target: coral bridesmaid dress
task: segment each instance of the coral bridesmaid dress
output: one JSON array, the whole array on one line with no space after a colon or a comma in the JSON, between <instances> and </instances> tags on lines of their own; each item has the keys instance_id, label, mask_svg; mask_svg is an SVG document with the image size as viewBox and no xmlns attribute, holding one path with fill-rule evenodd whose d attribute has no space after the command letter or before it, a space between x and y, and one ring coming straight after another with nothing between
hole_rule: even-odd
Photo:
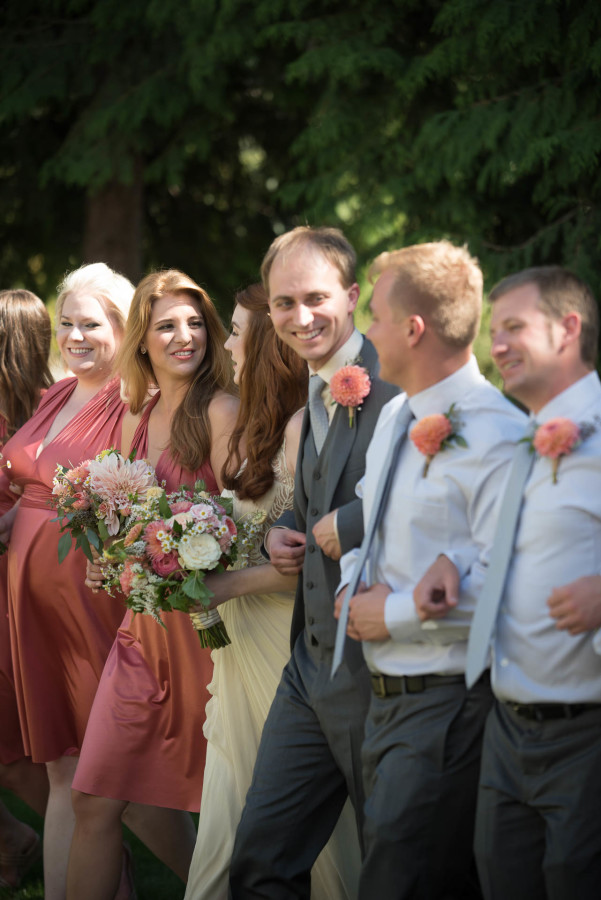
<instances>
[{"instance_id":1,"label":"coral bridesmaid dress","mask_svg":"<svg viewBox=\"0 0 601 900\"><path fill-rule=\"evenodd\" d=\"M202 648L188 615L177 611L163 614L164 629L149 616L127 611L106 663L93 707L73 785L75 790L103 797L191 811L199 811L207 744L202 734L206 704L209 698L207 686L213 676L210 651ZM216 481L208 462L193 474L172 461L167 450L162 453L156 468L159 481L164 480L169 492L184 484L192 487L197 480L203 480L209 493L217 493ZM135 433L132 446L137 448L137 458L143 458L147 452L149 414L159 398L158 393L148 405Z\"/></svg>"},{"instance_id":2,"label":"coral bridesmaid dress","mask_svg":"<svg viewBox=\"0 0 601 900\"><path fill-rule=\"evenodd\" d=\"M25 753L38 762L48 762L65 755L77 755L81 747L87 721L100 676L122 616L122 605L104 593L94 595L85 585L86 560L83 553L71 551L63 563L58 563L59 524L51 521L57 515L49 505L56 465L73 466L110 446L119 446L124 405L120 399L117 378L100 390L46 447L42 444L56 416L76 387L77 379L69 377L50 387L32 418L4 445L2 475L24 488L8 551L8 593L11 645L16 693Z\"/></svg>"},{"instance_id":3,"label":"coral bridesmaid dress","mask_svg":"<svg viewBox=\"0 0 601 900\"><path fill-rule=\"evenodd\" d=\"M25 756L20 727L14 684L10 646L7 587L7 557L6 552L0 559L0 764L7 765ZM18 498L16 494L9 490L9 481L5 478L0 483L0 516L5 514L14 504ZM0 415L0 451L6 440L6 422Z\"/></svg>"}]
</instances>

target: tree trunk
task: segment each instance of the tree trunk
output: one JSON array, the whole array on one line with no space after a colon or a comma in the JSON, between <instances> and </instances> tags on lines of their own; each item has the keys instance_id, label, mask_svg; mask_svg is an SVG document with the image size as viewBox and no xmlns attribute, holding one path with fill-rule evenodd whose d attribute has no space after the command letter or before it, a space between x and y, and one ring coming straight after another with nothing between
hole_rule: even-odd
<instances>
[{"instance_id":1,"label":"tree trunk","mask_svg":"<svg viewBox=\"0 0 601 900\"><path fill-rule=\"evenodd\" d=\"M127 185L112 181L105 185L97 192L87 196L83 254L85 263L104 262L115 270L125 275L136 285L142 275L142 253L141 249L143 208L143 186L141 166L136 166L133 182Z\"/></svg>"}]
</instances>

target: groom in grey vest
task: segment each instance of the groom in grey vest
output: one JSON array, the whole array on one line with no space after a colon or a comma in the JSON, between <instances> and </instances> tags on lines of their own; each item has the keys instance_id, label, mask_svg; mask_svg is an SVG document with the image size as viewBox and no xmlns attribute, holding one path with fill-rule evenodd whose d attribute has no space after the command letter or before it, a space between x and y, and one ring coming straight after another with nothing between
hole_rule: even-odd
<instances>
[{"instance_id":1,"label":"groom in grey vest","mask_svg":"<svg viewBox=\"0 0 601 900\"><path fill-rule=\"evenodd\" d=\"M267 536L267 548L272 562L282 574L300 573L292 625L292 656L284 672L263 732L253 778L237 834L230 874L230 895L234 898L310 898L310 869L332 833L348 795L353 803L361 833L363 794L360 755L369 696L369 683L360 645L347 642L344 659L333 681L330 676L335 638L334 593L340 577L339 557L361 542L363 531L361 503L354 490L364 471L366 450L382 406L398 392L378 379L376 350L354 327L353 316L360 291L355 278L355 253L338 229L299 227L275 239L261 265L273 324L280 338L308 362L311 378L297 464L294 507ZM334 400L329 380L346 365L355 365L370 374L369 393L350 408Z\"/></svg>"}]
</instances>

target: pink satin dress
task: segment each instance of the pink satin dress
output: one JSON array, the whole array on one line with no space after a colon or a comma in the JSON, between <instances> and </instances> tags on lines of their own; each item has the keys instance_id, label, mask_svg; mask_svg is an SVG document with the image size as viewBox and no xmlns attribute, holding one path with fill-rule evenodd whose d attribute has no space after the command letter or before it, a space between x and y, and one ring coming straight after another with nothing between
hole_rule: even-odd
<instances>
[{"instance_id":1,"label":"pink satin dress","mask_svg":"<svg viewBox=\"0 0 601 900\"><path fill-rule=\"evenodd\" d=\"M7 765L25 756L25 752L22 740L14 684L10 646L7 587L7 553L0 557L0 764ZM0 516L7 512L17 500L17 495L8 488L10 482L5 477L0 483ZM0 415L0 451L6 440L6 422Z\"/></svg>"},{"instance_id":2,"label":"pink satin dress","mask_svg":"<svg viewBox=\"0 0 601 900\"><path fill-rule=\"evenodd\" d=\"M3 476L9 471L11 480L24 488L8 551L8 596L11 646L16 695L25 753L36 762L48 762L66 755L77 755L81 748L88 717L103 667L123 615L122 602L103 593L94 594L85 586L86 560L82 552L71 550L62 564L58 564L59 527L54 509L49 506L56 465L73 466L109 447L119 446L124 405L119 396L119 382L115 379L99 391L45 448L42 443L56 416L76 388L76 378L61 380L47 391L33 417L5 444Z\"/></svg>"},{"instance_id":3,"label":"pink satin dress","mask_svg":"<svg viewBox=\"0 0 601 900\"><path fill-rule=\"evenodd\" d=\"M206 751L203 729L206 704L209 698L207 687L212 677L211 651L202 648L188 615L177 611L163 614L164 629L149 616L127 611L106 663L94 703L73 785L74 789L102 797L190 811L199 811ZM216 481L208 461L195 473L188 472L170 458L168 451L163 451L156 468L159 480L165 480L168 492L203 479L208 492L217 493ZM149 413L158 399L158 394L148 405L133 439L139 459L147 453Z\"/></svg>"}]
</instances>

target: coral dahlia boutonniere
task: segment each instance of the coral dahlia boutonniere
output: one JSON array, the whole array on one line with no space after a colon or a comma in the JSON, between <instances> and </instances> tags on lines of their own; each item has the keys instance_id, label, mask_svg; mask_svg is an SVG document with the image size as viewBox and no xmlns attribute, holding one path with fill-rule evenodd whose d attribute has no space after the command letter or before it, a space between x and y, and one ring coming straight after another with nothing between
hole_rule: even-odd
<instances>
[{"instance_id":1,"label":"coral dahlia boutonniere","mask_svg":"<svg viewBox=\"0 0 601 900\"><path fill-rule=\"evenodd\" d=\"M432 460L437 453L451 446L453 442L460 447L467 448L467 442L459 433L459 428L462 423L458 421L456 417L455 405L453 403L446 414L435 414L427 416L418 421L411 431L410 437L419 452L426 456L422 477L426 477Z\"/></svg>"},{"instance_id":2,"label":"coral dahlia boutonniere","mask_svg":"<svg viewBox=\"0 0 601 900\"><path fill-rule=\"evenodd\" d=\"M349 427L353 428L355 410L359 409L363 401L370 393L371 383L369 375L366 369L358 365L347 365L338 370L331 378L329 386L334 402L348 408L349 418Z\"/></svg>"},{"instance_id":3,"label":"coral dahlia boutonniere","mask_svg":"<svg viewBox=\"0 0 601 900\"><path fill-rule=\"evenodd\" d=\"M560 462L562 457L568 455L581 444L585 434L577 424L567 418L558 417L550 420L537 428L533 437L521 439L532 444L530 448L542 457L550 458L552 466L552 483L556 484L558 480L557 475Z\"/></svg>"}]
</instances>

